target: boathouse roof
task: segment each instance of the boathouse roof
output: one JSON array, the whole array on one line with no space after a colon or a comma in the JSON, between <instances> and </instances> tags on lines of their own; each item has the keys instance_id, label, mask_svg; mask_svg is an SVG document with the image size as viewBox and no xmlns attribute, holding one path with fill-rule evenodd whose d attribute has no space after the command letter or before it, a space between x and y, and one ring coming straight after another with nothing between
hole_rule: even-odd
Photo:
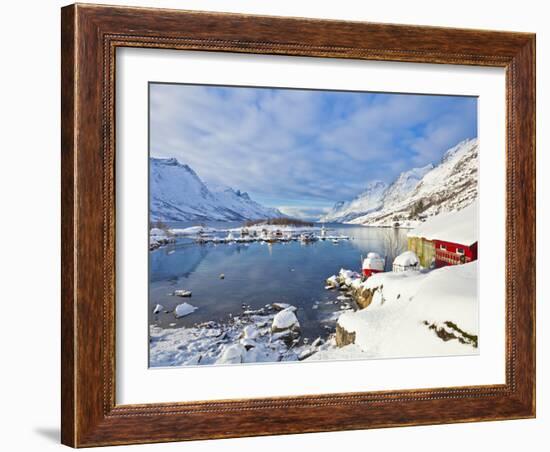
<instances>
[{"instance_id":1,"label":"boathouse roof","mask_svg":"<svg viewBox=\"0 0 550 452\"><path fill-rule=\"evenodd\" d=\"M438 240L460 244L469 246L478 241L478 205L476 201L459 211L449 212L440 214L429 219L414 229L408 232L408 237L421 237L430 240Z\"/></svg>"}]
</instances>

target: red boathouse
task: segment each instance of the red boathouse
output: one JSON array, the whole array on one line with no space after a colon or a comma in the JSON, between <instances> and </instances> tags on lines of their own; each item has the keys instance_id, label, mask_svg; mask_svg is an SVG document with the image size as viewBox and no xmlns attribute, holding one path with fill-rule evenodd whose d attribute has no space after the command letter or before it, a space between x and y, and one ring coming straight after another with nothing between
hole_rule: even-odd
<instances>
[{"instance_id":1,"label":"red boathouse","mask_svg":"<svg viewBox=\"0 0 550 452\"><path fill-rule=\"evenodd\" d=\"M424 266L433 266L438 268L450 265L459 265L478 260L478 209L477 202L473 203L459 211L442 213L429 219L408 233L408 247L416 252L420 251L420 258Z\"/></svg>"},{"instance_id":2,"label":"red boathouse","mask_svg":"<svg viewBox=\"0 0 550 452\"><path fill-rule=\"evenodd\" d=\"M466 263L477 260L477 241L468 245L435 239L434 241L435 249L435 266L438 268L450 265L454 265Z\"/></svg>"}]
</instances>

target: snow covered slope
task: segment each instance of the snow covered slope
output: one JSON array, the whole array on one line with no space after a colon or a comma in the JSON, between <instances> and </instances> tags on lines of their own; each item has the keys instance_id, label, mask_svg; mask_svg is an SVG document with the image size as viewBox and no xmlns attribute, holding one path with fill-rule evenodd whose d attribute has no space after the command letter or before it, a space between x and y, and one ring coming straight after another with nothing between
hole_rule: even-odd
<instances>
[{"instance_id":1,"label":"snow covered slope","mask_svg":"<svg viewBox=\"0 0 550 452\"><path fill-rule=\"evenodd\" d=\"M444 267L430 271L387 272L377 274L362 282L359 277L351 281L352 286L356 285L374 291L371 305L361 310L344 312L338 319L336 324L348 334L354 334L353 342L338 348L334 345L323 350L309 358L309 360L326 360L343 359L465 355L477 354L479 333L477 285L478 261L465 264Z\"/></svg>"},{"instance_id":2,"label":"snow covered slope","mask_svg":"<svg viewBox=\"0 0 550 452\"><path fill-rule=\"evenodd\" d=\"M471 139L462 142L447 151L438 165L434 166L430 164L422 168L415 168L403 173L379 195L377 202L369 212L365 212L362 207L363 195L347 203L338 203L333 210L320 221L332 221L371 225L388 226L396 222L403 224L415 224L420 220L440 213L459 210L473 202L477 197L478 147L478 139ZM367 194L366 204L370 205L371 196Z\"/></svg>"},{"instance_id":3,"label":"snow covered slope","mask_svg":"<svg viewBox=\"0 0 550 452\"><path fill-rule=\"evenodd\" d=\"M365 191L350 201L341 201L335 204L333 208L320 220L324 222L346 222L380 209L382 205L382 199L384 194L388 188L387 184L381 181L373 181L368 184Z\"/></svg>"},{"instance_id":4,"label":"snow covered slope","mask_svg":"<svg viewBox=\"0 0 550 452\"><path fill-rule=\"evenodd\" d=\"M284 215L277 209L267 208L252 200L247 193L227 187L217 187L211 190L188 165L182 164L173 158L169 159L150 158L150 210L151 220L172 221L214 220L224 221L281 217Z\"/></svg>"}]
</instances>

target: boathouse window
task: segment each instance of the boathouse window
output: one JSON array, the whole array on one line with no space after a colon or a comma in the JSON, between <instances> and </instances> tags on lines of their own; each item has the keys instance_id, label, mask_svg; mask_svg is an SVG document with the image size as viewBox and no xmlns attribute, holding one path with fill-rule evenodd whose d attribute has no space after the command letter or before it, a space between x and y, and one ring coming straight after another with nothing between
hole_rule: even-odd
<instances>
[{"instance_id":1,"label":"boathouse window","mask_svg":"<svg viewBox=\"0 0 550 452\"><path fill-rule=\"evenodd\" d=\"M440 249L445 250L446 250L446 245L442 244L440 244Z\"/></svg>"},{"instance_id":2,"label":"boathouse window","mask_svg":"<svg viewBox=\"0 0 550 452\"><path fill-rule=\"evenodd\" d=\"M461 255L464 255L464 249L462 248L457 248L457 253Z\"/></svg>"}]
</instances>

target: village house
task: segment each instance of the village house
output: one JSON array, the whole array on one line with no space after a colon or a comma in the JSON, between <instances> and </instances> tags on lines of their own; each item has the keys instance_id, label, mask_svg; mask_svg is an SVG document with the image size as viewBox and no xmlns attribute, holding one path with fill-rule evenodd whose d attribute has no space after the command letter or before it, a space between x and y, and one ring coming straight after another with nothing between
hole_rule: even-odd
<instances>
[{"instance_id":1,"label":"village house","mask_svg":"<svg viewBox=\"0 0 550 452\"><path fill-rule=\"evenodd\" d=\"M477 201L469 206L457 212L444 213L431 218L408 233L408 249L416 253L422 266L426 268L434 266L437 268L449 265L456 265L477 260L478 254L478 236Z\"/></svg>"}]
</instances>

